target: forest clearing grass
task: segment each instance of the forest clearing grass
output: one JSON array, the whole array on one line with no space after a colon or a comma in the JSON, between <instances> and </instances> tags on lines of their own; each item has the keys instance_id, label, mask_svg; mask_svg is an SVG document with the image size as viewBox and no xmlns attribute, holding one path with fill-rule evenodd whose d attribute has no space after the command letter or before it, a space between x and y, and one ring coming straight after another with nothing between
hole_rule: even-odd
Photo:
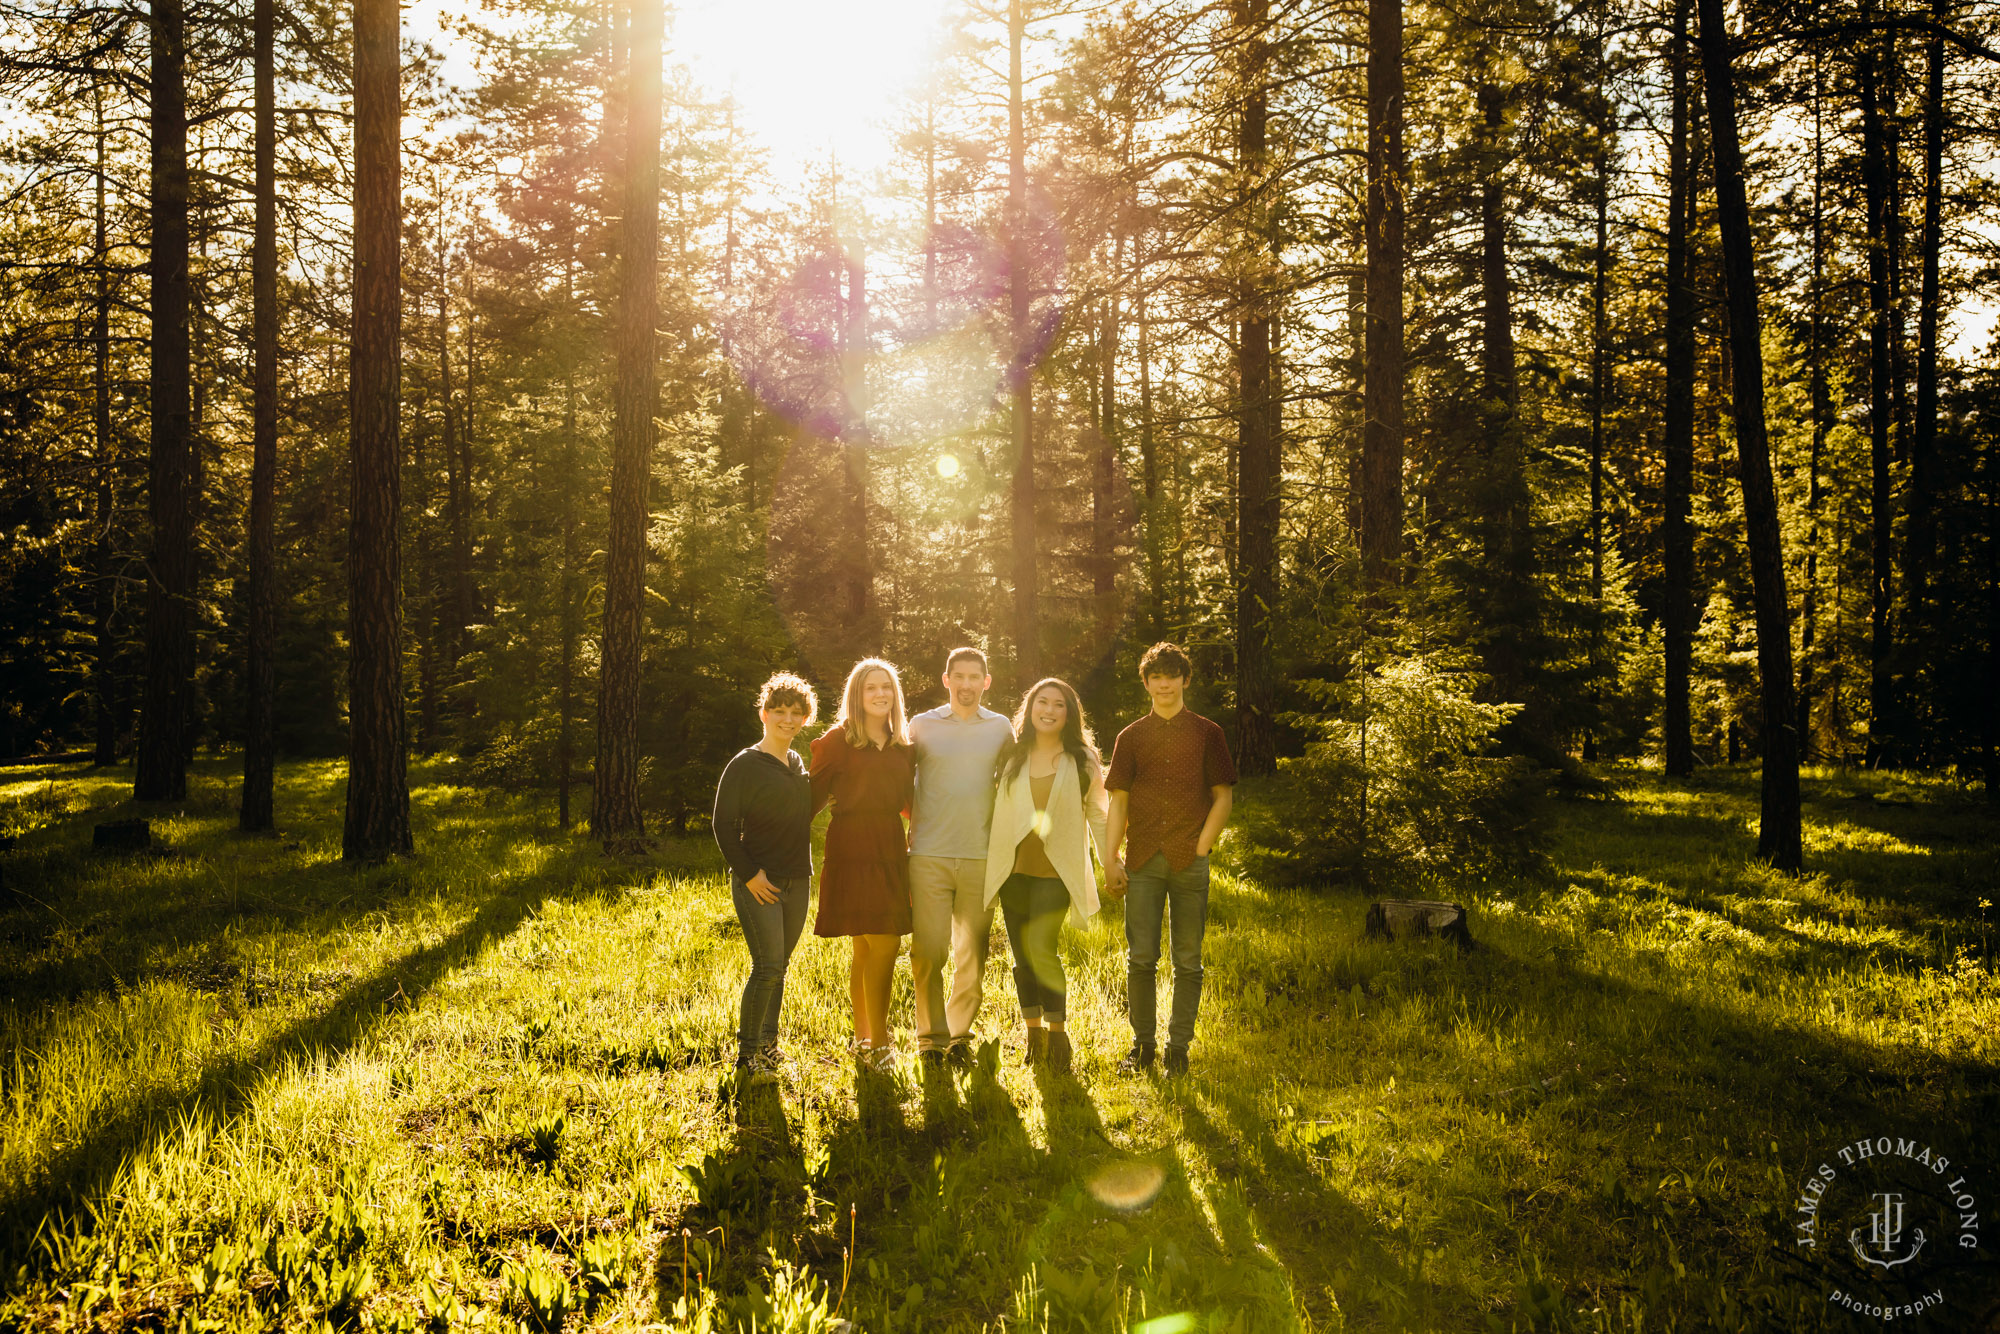
<instances>
[{"instance_id":1,"label":"forest clearing grass","mask_svg":"<svg viewBox=\"0 0 2000 1334\"><path fill-rule=\"evenodd\" d=\"M362 870L338 862L342 766L307 762L280 767L281 838L234 833L234 763L203 760L179 814L153 814L158 853L95 854L90 825L126 810L130 772L70 766L0 772L0 972L0 1327L303 1328L826 1328L834 1312L865 1330L1659 1329L1845 1327L1786 1258L1797 1185L1823 1153L1867 1131L1920 1135L2000 1184L1999 1007L1989 929L2000 818L1945 783L1896 774L1808 773L1807 877L1793 881L1752 865L1755 771L1717 769L1686 785L1637 769L1610 770L1612 799L1557 803L1548 868L1517 883L1444 887L1471 906L1478 950L1361 941L1364 895L1261 888L1218 864L1194 1072L1185 1080L1122 1076L1124 974L1118 907L1066 940L1076 1078L1024 1071L1003 943L988 974L979 1070L858 1076L848 1056L846 948L806 936L786 988L787 1070L778 1085L736 1089L727 1077L737 990L748 966L718 858L707 839L666 840L656 857L622 862L553 829L547 798L476 791L445 761L412 767L418 855ZM1943 1328L1967 1328L1995 1292L1989 1264L1955 1276ZM909 1051L907 970L895 1009Z\"/></svg>"}]
</instances>

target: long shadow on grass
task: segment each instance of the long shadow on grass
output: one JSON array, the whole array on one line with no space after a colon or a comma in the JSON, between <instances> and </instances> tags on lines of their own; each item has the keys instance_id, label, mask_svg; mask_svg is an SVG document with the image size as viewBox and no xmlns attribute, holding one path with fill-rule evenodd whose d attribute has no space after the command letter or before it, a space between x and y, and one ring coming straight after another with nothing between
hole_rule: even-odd
<instances>
[{"instance_id":1,"label":"long shadow on grass","mask_svg":"<svg viewBox=\"0 0 2000 1334\"><path fill-rule=\"evenodd\" d=\"M1441 1315L1470 1315L1474 1301L1463 1289L1438 1284L1392 1252L1389 1243L1408 1240L1378 1226L1363 1210L1330 1186L1302 1155L1279 1141L1238 1080L1206 1079L1174 1089L1168 1097L1180 1112L1187 1141L1200 1149L1217 1173L1240 1188L1250 1216L1241 1217L1222 1199L1212 1201L1228 1252L1247 1263L1267 1263L1264 1246L1274 1255L1299 1304L1316 1318L1336 1320L1325 1294L1338 1293L1345 1318L1398 1327L1435 1328ZM1230 1129L1216 1125L1209 1106L1221 1108ZM1239 1159L1239 1148L1255 1158L1254 1164Z\"/></svg>"},{"instance_id":2,"label":"long shadow on grass","mask_svg":"<svg viewBox=\"0 0 2000 1334\"><path fill-rule=\"evenodd\" d=\"M506 938L559 891L547 874L487 901L470 919L438 943L414 950L357 981L325 1009L305 1017L261 1045L254 1053L205 1069L193 1088L181 1094L145 1098L97 1122L78 1142L56 1153L43 1165L36 1181L0 1199L0 1267L9 1270L24 1260L38 1228L49 1215L68 1213L82 1226L86 1205L110 1187L124 1162L147 1151L163 1133L186 1120L206 1117L219 1125L229 1122L251 1104L264 1081L292 1060L318 1054L338 1056L358 1047L390 1014L407 1007L488 946Z\"/></svg>"},{"instance_id":3,"label":"long shadow on grass","mask_svg":"<svg viewBox=\"0 0 2000 1334\"><path fill-rule=\"evenodd\" d=\"M1596 1197L1603 1183L1553 1171L1539 1182L1543 1205L1531 1213L1518 1185L1495 1181L1531 1223L1563 1247L1549 1258L1611 1276L1611 1300L1647 1270L1663 1272L1674 1264L1660 1240L1671 1233L1687 1256L1716 1273L1741 1273L1784 1262L1792 1251L1787 1208L1806 1171L1846 1140L1873 1133L1915 1133L1962 1162L2000 1162L2000 1095L1990 1066L1928 1052L1835 1039L1790 1026L1768 1024L1719 1004L1606 976L1553 956L1514 954L1489 942L1468 962L1459 980L1440 973L1429 990L1447 1013L1462 999L1507 997L1490 1011L1495 1030L1512 1030L1522 1053L1477 1093L1459 1086L1449 1096L1483 1117L1503 1116L1559 1155L1565 1142L1599 1145L1600 1166L1648 1193L1666 1176L1678 1204L1632 1207ZM1775 1141L1788 1181L1778 1190L1759 1180L1772 1164L1759 1151ZM1745 1199L1776 1207L1770 1215L1740 1213ZM1258 1118L1248 1106L1231 1112L1246 1128ZM1648 1138L1656 1123L1672 1127L1665 1144ZM1700 1289L1687 1289L1675 1300L1704 1300ZM1606 1055L1623 1059L1619 1069L1604 1068ZM1711 1169L1735 1184L1709 1183ZM1985 1283L1961 1274L1968 1291ZM1648 1223L1665 1224L1670 1232L1649 1233Z\"/></svg>"}]
</instances>

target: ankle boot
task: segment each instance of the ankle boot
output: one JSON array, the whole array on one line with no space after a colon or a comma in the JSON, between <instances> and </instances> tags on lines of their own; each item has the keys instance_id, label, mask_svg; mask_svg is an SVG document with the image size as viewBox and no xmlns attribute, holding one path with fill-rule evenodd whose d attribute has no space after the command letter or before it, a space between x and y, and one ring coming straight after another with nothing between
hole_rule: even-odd
<instances>
[{"instance_id":1,"label":"ankle boot","mask_svg":"<svg viewBox=\"0 0 2000 1334\"><path fill-rule=\"evenodd\" d=\"M1046 1060L1050 1071L1059 1074L1069 1074L1072 1066L1072 1046L1069 1036L1065 1030L1049 1030L1046 1042Z\"/></svg>"},{"instance_id":2,"label":"ankle boot","mask_svg":"<svg viewBox=\"0 0 2000 1334\"><path fill-rule=\"evenodd\" d=\"M1030 1067L1043 1064L1047 1058L1049 1043L1049 1031L1044 1027L1037 1026L1028 1028L1023 1064Z\"/></svg>"}]
</instances>

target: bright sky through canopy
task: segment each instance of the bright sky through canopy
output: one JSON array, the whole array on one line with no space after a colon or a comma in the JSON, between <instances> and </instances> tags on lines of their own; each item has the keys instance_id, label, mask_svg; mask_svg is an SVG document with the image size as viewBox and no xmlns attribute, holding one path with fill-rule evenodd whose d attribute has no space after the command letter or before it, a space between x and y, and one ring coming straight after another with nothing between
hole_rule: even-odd
<instances>
[{"instance_id":1,"label":"bright sky through canopy","mask_svg":"<svg viewBox=\"0 0 2000 1334\"><path fill-rule=\"evenodd\" d=\"M683 0L671 18L669 61L687 63L699 81L718 92L733 92L740 107L740 124L772 151L772 165L782 180L809 162L822 162L836 150L843 170L865 171L882 165L890 155L892 132L886 123L910 86L921 75L936 38L940 8L933 0Z\"/></svg>"}]
</instances>

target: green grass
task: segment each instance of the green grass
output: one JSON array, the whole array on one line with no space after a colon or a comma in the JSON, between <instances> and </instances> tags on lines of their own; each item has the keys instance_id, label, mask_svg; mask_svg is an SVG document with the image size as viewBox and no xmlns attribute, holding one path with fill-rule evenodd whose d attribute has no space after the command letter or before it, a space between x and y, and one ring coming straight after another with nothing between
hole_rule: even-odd
<instances>
[{"instance_id":1,"label":"green grass","mask_svg":"<svg viewBox=\"0 0 2000 1334\"><path fill-rule=\"evenodd\" d=\"M1787 1245L1796 1184L1832 1145L1878 1129L1925 1135L2000 1188L1997 995L1988 930L2000 820L1948 786L1902 775L1808 774L1808 877L1792 881L1751 865L1755 774L1714 770L1687 786L1635 769L1610 773L1616 799L1557 805L1549 868L1523 883L1467 886L1478 951L1360 942L1361 896L1280 891L1217 875L1195 1075L1183 1082L1120 1076L1124 978L1117 910L1065 941L1078 1057L1074 1081L1022 1071L1003 953L990 976L980 1029L999 1044L970 1075L858 1079L846 1057L846 949L807 935L791 970L783 1083L732 1096L725 1065L745 956L713 847L691 839L639 864L554 831L547 802L463 787L449 763L414 767L418 856L365 870L338 863L341 766L295 763L280 770L280 839L235 834L232 767L204 761L180 813L154 817L161 853L93 854L90 824L121 811L130 773L63 768L0 773L0 833L18 833L0 888L0 1327L710 1328L823 1329L834 1309L864 1330L1797 1329L1835 1320ZM1955 1277L1941 1328L1962 1328L1993 1290L1990 1265Z\"/></svg>"}]
</instances>

